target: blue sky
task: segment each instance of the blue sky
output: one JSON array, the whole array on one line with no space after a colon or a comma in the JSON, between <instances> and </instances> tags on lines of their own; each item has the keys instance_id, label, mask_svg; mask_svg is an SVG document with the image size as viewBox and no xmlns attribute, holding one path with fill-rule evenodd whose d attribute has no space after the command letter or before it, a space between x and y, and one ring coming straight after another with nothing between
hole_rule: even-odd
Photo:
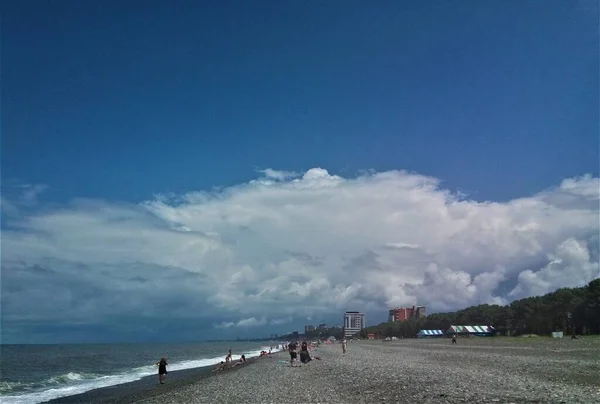
<instances>
[{"instance_id":1,"label":"blue sky","mask_svg":"<svg viewBox=\"0 0 600 404\"><path fill-rule=\"evenodd\" d=\"M460 209L449 216L472 221L447 223L464 233L464 243L479 242L483 231L496 251L504 250L514 231L533 231L530 247L491 259L496 285L483 295L476 293L463 301L429 304L439 310L504 299L541 291L518 277L525 271L540 272L552 263L548 256L565 253L577 262L569 269L589 282L598 265L593 239L597 233L599 149L599 62L598 9L594 2L530 1L367 2L161 2L69 1L2 2L2 100L3 288L7 299L26 282L47 282L24 274L37 266L47 269L30 276L69 276L60 286L78 282L102 291L108 282L105 265L133 274L130 279L147 279L134 262L191 272L218 282L211 272L222 266L251 283L272 280L271 267L290 274L282 283L299 286L287 293L307 298L314 293L342 293L337 301L368 307L376 318L386 305L415 303L417 285L426 286L428 271L459 271L470 279L458 282L470 286L483 271L480 257L453 258L441 241L425 247L429 232L392 241L393 230L374 226L363 240L349 239L345 222L357 212L387 213L381 224L416 200L442 204L414 215L426 220L444 209ZM214 335L226 335L243 319L256 319L250 333L301 327L311 317L335 322L339 314L311 309L299 298L288 303L292 311L269 314L263 305L242 314L237 305L211 295L199 304L192 290L188 301L174 295L167 305L207 304L214 316L202 324L215 324ZM175 241L153 260L127 254L113 261L88 256L119 256L127 242L141 249L158 247L139 235L168 228L200 239ZM404 288L371 303L368 283L348 268L357 260L393 274ZM4 300L3 323L13 325L15 341L40 332L37 311L8 313L18 300ZM302 241L314 237L307 210L348 214L327 228L338 229L312 246ZM424 251L402 270L407 257L387 256L374 246L391 244ZM180 257L182 244L213 245L181 261L165 261L161 256ZM333 271L316 286L310 269L317 261ZM367 192L379 192L397 204L376 209ZM548 223L528 220L551 206L559 217ZM293 247L274 245L276 238L292 233L303 235ZM114 222L134 223L130 238L105 238L123 232ZM281 219L290 205L308 215L296 221ZM246 306L266 295L263 289L238 297ZM161 311L143 314L143 303L130 309L132 317L170 315ZM471 215L458 201L465 194L473 210L488 209ZM579 225L569 222L583 204L587 210ZM59 245L55 233L73 233L74 240ZM66 269L78 265L88 268L85 276ZM398 189L413 197L396 201ZM339 205L328 204L322 186ZM560 286L565 278L552 277L551 286ZM75 293L62 309L75 306ZM523 197L533 203L515 208ZM412 228L403 219L394 226ZM354 246L355 258L342 246ZM144 289L133 285L127 294ZM224 255L211 256L221 246ZM209 209L221 222L207 216Z\"/></svg>"},{"instance_id":2,"label":"blue sky","mask_svg":"<svg viewBox=\"0 0 600 404\"><path fill-rule=\"evenodd\" d=\"M75 195L134 201L168 190L178 192L234 184L251 179L254 168L308 169L320 165L335 173L402 168L440 177L451 186L463 188L483 199L505 199L554 185L564 177L598 172L598 15L576 2L513 1L494 6L489 2L422 2L412 5L387 0L375 6L362 2L264 2L257 3L223 2L145 2L145 8L134 2L63 1L11 4L3 20L3 177L52 185L53 191L46 196L63 202Z\"/></svg>"}]
</instances>

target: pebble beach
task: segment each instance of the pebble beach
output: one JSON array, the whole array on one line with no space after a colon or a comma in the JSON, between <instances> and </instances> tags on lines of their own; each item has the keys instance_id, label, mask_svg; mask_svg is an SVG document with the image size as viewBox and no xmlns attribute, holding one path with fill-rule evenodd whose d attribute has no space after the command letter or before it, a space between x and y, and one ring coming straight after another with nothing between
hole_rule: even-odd
<instances>
[{"instance_id":1,"label":"pebble beach","mask_svg":"<svg viewBox=\"0 0 600 404\"><path fill-rule=\"evenodd\" d=\"M312 353L323 358L298 367L290 367L287 354L282 353L254 361L251 365L167 390L162 394L155 390L150 397L137 399L138 404L191 403L379 403L387 402L406 403L600 403L600 339L554 340L543 338L528 340L496 338L462 340L456 345L451 345L449 340L435 340L365 341L350 343L347 355L342 355L340 345L322 345Z\"/></svg>"}]
</instances>

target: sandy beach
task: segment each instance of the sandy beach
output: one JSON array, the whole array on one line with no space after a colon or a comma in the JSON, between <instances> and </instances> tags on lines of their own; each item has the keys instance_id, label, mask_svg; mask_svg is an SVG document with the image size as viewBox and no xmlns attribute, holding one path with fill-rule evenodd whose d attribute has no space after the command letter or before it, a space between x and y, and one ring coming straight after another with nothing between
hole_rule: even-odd
<instances>
[{"instance_id":1,"label":"sandy beach","mask_svg":"<svg viewBox=\"0 0 600 404\"><path fill-rule=\"evenodd\" d=\"M452 346L448 340L406 340L395 342L367 341L350 344L348 354L343 356L339 345L321 347L314 352L323 359L295 369L282 361L288 357L284 354L257 361L252 365L235 372L226 373L137 402L143 403L350 403L399 402L440 403L488 402L513 403L600 403L600 339L564 340L541 339L524 341L517 339L470 339L459 340L458 345Z\"/></svg>"},{"instance_id":2,"label":"sandy beach","mask_svg":"<svg viewBox=\"0 0 600 404\"><path fill-rule=\"evenodd\" d=\"M129 403L149 404L178 403L371 403L379 402L417 403L600 403L600 338L574 340L485 338L459 339L458 345L451 345L449 340L403 340L395 342L365 341L350 343L348 354L344 356L339 345L321 346L312 353L323 358L298 367L290 367L287 354L280 353L268 358L255 359L252 363L234 370L214 374L204 369L203 373L172 374L165 385L139 385L135 391L122 386L109 395L102 389L63 402Z\"/></svg>"}]
</instances>

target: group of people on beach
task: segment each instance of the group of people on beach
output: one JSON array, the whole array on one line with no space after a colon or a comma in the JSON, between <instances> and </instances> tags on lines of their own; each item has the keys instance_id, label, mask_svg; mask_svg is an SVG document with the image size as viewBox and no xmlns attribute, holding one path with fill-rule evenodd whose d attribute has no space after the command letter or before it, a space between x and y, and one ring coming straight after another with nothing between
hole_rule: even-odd
<instances>
[{"instance_id":1,"label":"group of people on beach","mask_svg":"<svg viewBox=\"0 0 600 404\"><path fill-rule=\"evenodd\" d=\"M221 361L220 363L214 371L222 370L226 368L230 368L234 367L239 366L247 362L246 358L244 354L242 354L239 360L235 362L233 361L232 356L232 350L230 349L225 359L225 362Z\"/></svg>"},{"instance_id":2,"label":"group of people on beach","mask_svg":"<svg viewBox=\"0 0 600 404\"><path fill-rule=\"evenodd\" d=\"M244 354L242 354L239 360L233 363L232 358L232 353L231 348L226 356L225 361L221 361L219 365L213 370L213 372L225 369L227 368L239 366L247 362L246 358ZM163 357L154 365L158 366L158 374L159 384L164 384L164 381L167 374L167 368L168 364L167 359ZM266 355L271 353L271 349L269 352L265 351L262 351L260 356Z\"/></svg>"},{"instance_id":3,"label":"group of people on beach","mask_svg":"<svg viewBox=\"0 0 600 404\"><path fill-rule=\"evenodd\" d=\"M224 362L222 360L213 371L214 372L223 370L228 368L232 368L246 363L247 361L245 355L241 355L240 359L234 363L232 359L232 352L230 348Z\"/></svg>"},{"instance_id":4,"label":"group of people on beach","mask_svg":"<svg viewBox=\"0 0 600 404\"><path fill-rule=\"evenodd\" d=\"M301 343L299 353L297 351L298 347L298 343L294 341L285 344L277 345L275 349L289 352L290 356L290 365L293 366L297 363L299 354L301 364L308 364L312 359L320 360L320 356L311 356L312 345L305 341ZM213 371L214 372L220 371L242 365L247 362L245 355L242 355L238 361L234 362L232 358L232 350L230 349L226 355L225 360L220 362ZM167 373L167 359L163 357L157 362L159 383L164 385L164 380ZM273 346L267 351L263 349L260 353L259 358L271 357ZM345 338L342 344L344 355L346 352L346 341Z\"/></svg>"},{"instance_id":5,"label":"group of people on beach","mask_svg":"<svg viewBox=\"0 0 600 404\"><path fill-rule=\"evenodd\" d=\"M320 360L321 358L317 356L311 356L309 351L312 350L312 346L310 346L307 341L303 341L300 347L299 355L300 357L300 362L303 364L308 364L312 359ZM298 347L298 343L294 341L284 345L283 350L289 352L290 356L290 366L294 367L298 360L298 353L297 351Z\"/></svg>"}]
</instances>

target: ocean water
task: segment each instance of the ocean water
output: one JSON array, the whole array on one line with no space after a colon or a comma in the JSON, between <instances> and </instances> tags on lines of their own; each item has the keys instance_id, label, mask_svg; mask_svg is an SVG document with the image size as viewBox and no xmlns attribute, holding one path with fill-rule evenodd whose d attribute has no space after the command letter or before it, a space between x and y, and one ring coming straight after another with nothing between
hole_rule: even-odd
<instances>
[{"instance_id":1,"label":"ocean water","mask_svg":"<svg viewBox=\"0 0 600 404\"><path fill-rule=\"evenodd\" d=\"M277 343L254 342L200 342L194 343L118 344L76 344L54 345L0 345L0 403L38 403L52 399L81 393L94 389L138 380L146 376L157 374L156 362L162 357L166 357L169 364L168 371L173 371L214 365L224 360L228 350L232 349L234 361L244 354L248 357L258 356L261 350L268 350L271 345L274 349Z\"/></svg>"}]
</instances>

